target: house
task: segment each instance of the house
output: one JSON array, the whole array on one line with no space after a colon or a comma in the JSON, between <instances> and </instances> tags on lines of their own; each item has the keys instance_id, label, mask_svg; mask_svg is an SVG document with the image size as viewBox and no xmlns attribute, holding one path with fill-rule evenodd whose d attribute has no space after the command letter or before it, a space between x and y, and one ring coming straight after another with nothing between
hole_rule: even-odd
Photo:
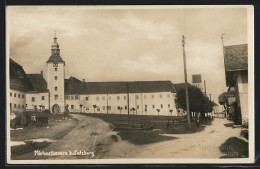
<instances>
[{"instance_id":1,"label":"house","mask_svg":"<svg viewBox=\"0 0 260 169\"><path fill-rule=\"evenodd\" d=\"M45 110L49 110L50 107L49 102L49 91L47 88L47 83L43 76L43 72L40 73L42 74L27 74L27 76L30 81L32 85L32 88L26 92L26 106L27 104L26 110L29 111L35 111L35 109L40 110L38 111Z\"/></svg>"},{"instance_id":2,"label":"house","mask_svg":"<svg viewBox=\"0 0 260 169\"><path fill-rule=\"evenodd\" d=\"M24 112L26 108L26 91L32 87L28 78L22 66L20 65L12 59L9 59L9 66L10 92L10 113L15 112Z\"/></svg>"},{"instance_id":3,"label":"house","mask_svg":"<svg viewBox=\"0 0 260 169\"><path fill-rule=\"evenodd\" d=\"M177 111L175 108L174 98L175 98L176 91L171 81L144 81L122 82L89 82L81 81L75 77L71 77L65 80L65 101L68 108L70 112L80 112L91 113L89 112L112 114L110 113L121 114L130 114L147 115L145 114L154 115L173 115L177 115ZM171 108L172 112L169 112Z\"/></svg>"},{"instance_id":4,"label":"house","mask_svg":"<svg viewBox=\"0 0 260 169\"><path fill-rule=\"evenodd\" d=\"M245 126L249 125L248 124L248 45L246 44L242 44L240 45L224 46L224 60L225 66L226 84L227 88L228 86L228 91L230 91L234 90L234 94L235 100L233 104L235 112L235 123L237 124L241 124Z\"/></svg>"}]
</instances>

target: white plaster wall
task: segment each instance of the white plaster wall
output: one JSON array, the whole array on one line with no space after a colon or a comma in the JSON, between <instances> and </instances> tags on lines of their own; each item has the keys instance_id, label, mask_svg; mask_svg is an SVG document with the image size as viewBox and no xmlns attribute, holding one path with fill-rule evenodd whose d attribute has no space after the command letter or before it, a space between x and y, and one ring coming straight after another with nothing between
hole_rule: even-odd
<instances>
[{"instance_id":1,"label":"white plaster wall","mask_svg":"<svg viewBox=\"0 0 260 169\"><path fill-rule=\"evenodd\" d=\"M242 78L248 78L246 77L241 77L246 75L245 74L241 74L239 73L237 77L237 81L239 94L240 103L239 103L241 108L242 122L243 125L247 125L248 121L248 83L244 83L242 82Z\"/></svg>"},{"instance_id":2,"label":"white plaster wall","mask_svg":"<svg viewBox=\"0 0 260 169\"><path fill-rule=\"evenodd\" d=\"M34 105L36 105L38 110L41 108L38 106L42 105L45 106L45 109L49 110L49 96L48 92L44 93L26 93L26 103L27 105L26 110L34 110ZM35 102L32 102L32 97L35 97ZM44 96L44 100L42 100L42 96Z\"/></svg>"},{"instance_id":3,"label":"white plaster wall","mask_svg":"<svg viewBox=\"0 0 260 169\"><path fill-rule=\"evenodd\" d=\"M55 66L54 68L53 63L48 63L47 66L47 84L50 94L50 108L51 112L52 110L53 105L57 104L61 107L60 108L61 113L64 112L65 101L64 94L64 85L65 71L65 67L64 63L58 63L57 71L55 71ZM55 95L58 95L58 100L55 100ZM58 90L56 92L55 89L56 85L58 88ZM55 76L59 77L57 78L59 79L55 80Z\"/></svg>"},{"instance_id":4,"label":"white plaster wall","mask_svg":"<svg viewBox=\"0 0 260 169\"><path fill-rule=\"evenodd\" d=\"M24 112L26 108L26 96L25 92L24 92L17 90L10 89L10 94L9 92L10 98L10 104L12 105L9 105L11 109L10 108L11 112L17 111L18 112ZM17 96L20 95L20 98ZM16 109L15 107L14 105L16 105ZM12 97L11 95L12 92ZM16 98L15 96L16 93Z\"/></svg>"},{"instance_id":5,"label":"white plaster wall","mask_svg":"<svg viewBox=\"0 0 260 169\"><path fill-rule=\"evenodd\" d=\"M98 106L95 111L95 113L107 113L107 108L106 110L107 105L112 107L108 112L108 114L120 114L120 110L118 110L118 106L124 108L121 110L121 114L128 114L128 109L126 106L128 105L127 100L127 93L121 94L102 94L82 95L78 95L80 99L75 101L75 95L66 95L70 97L73 96L74 98L73 100L69 99L70 100L66 99L66 104L69 104L69 112L78 112L93 113L94 111L93 104ZM160 109L159 115L171 115L169 109L173 109L172 115L177 117L177 111L175 107L175 103L174 101L175 97L175 93L167 92L160 92L156 93L129 93L129 109L134 108L136 109L134 113L140 115L158 115L157 109ZM147 112L145 112L145 105L147 105ZM71 109L71 105L74 105L74 110ZM161 109L161 103L164 106ZM80 105L83 105L81 111ZM133 111L130 111L130 114L133 114ZM150 97L154 94L154 98ZM86 97L89 97L87 102ZM153 109L152 105L156 106ZM138 97L136 100L136 95ZM170 107L167 106L170 105ZM97 99L98 96L98 101Z\"/></svg>"}]
</instances>

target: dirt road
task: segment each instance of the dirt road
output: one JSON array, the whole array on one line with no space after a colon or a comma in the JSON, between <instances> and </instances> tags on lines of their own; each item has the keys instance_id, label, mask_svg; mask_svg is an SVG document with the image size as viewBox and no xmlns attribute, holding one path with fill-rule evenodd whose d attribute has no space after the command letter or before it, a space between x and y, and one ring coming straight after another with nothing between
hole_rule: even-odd
<instances>
[{"instance_id":1,"label":"dirt road","mask_svg":"<svg viewBox=\"0 0 260 169\"><path fill-rule=\"evenodd\" d=\"M225 119L221 119L215 118L211 125L205 127L203 131L191 134L166 134L169 136L177 137L177 139L148 145L143 146L141 151L137 157L140 158L218 158L222 156L221 152L219 148L228 138L233 137L240 137L241 128L232 128L231 122ZM228 149L230 147L222 147Z\"/></svg>"}]
</instances>

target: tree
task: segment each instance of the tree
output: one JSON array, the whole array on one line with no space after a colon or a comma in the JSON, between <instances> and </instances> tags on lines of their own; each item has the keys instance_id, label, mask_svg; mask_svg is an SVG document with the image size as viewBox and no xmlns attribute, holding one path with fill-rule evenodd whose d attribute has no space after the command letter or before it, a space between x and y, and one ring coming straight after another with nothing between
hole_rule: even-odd
<instances>
[{"instance_id":1,"label":"tree","mask_svg":"<svg viewBox=\"0 0 260 169\"><path fill-rule=\"evenodd\" d=\"M158 113L159 116L160 109L156 109Z\"/></svg>"},{"instance_id":2,"label":"tree","mask_svg":"<svg viewBox=\"0 0 260 169\"><path fill-rule=\"evenodd\" d=\"M95 114L95 108L97 108L97 105L93 105L94 111Z\"/></svg>"},{"instance_id":3,"label":"tree","mask_svg":"<svg viewBox=\"0 0 260 169\"><path fill-rule=\"evenodd\" d=\"M207 97L205 97L199 88L193 86L189 86L188 89L189 97L190 109L190 113L193 112L199 112L201 113L201 117L205 117L205 113L208 112L212 111L212 105ZM175 100L176 107L177 109L180 108L184 110L187 110L186 105L186 100L185 89L181 89L177 91L177 92ZM190 116L191 118L191 113Z\"/></svg>"},{"instance_id":4,"label":"tree","mask_svg":"<svg viewBox=\"0 0 260 169\"><path fill-rule=\"evenodd\" d=\"M118 110L120 110L120 115L121 113L121 109L122 111L123 107L118 106Z\"/></svg>"}]
</instances>

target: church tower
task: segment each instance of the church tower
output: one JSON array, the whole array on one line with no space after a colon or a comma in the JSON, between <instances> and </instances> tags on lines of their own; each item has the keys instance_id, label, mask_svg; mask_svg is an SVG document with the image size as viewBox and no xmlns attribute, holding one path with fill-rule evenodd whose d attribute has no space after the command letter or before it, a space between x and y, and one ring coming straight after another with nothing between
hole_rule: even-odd
<instances>
[{"instance_id":1,"label":"church tower","mask_svg":"<svg viewBox=\"0 0 260 169\"><path fill-rule=\"evenodd\" d=\"M51 56L50 56L48 61L47 62L47 83L50 94L50 111L53 113L62 113L64 112L65 102L64 89L65 69L65 63L62 59L60 55L60 52L59 45L57 42L56 34L55 33L54 41L52 45L51 46Z\"/></svg>"}]
</instances>

